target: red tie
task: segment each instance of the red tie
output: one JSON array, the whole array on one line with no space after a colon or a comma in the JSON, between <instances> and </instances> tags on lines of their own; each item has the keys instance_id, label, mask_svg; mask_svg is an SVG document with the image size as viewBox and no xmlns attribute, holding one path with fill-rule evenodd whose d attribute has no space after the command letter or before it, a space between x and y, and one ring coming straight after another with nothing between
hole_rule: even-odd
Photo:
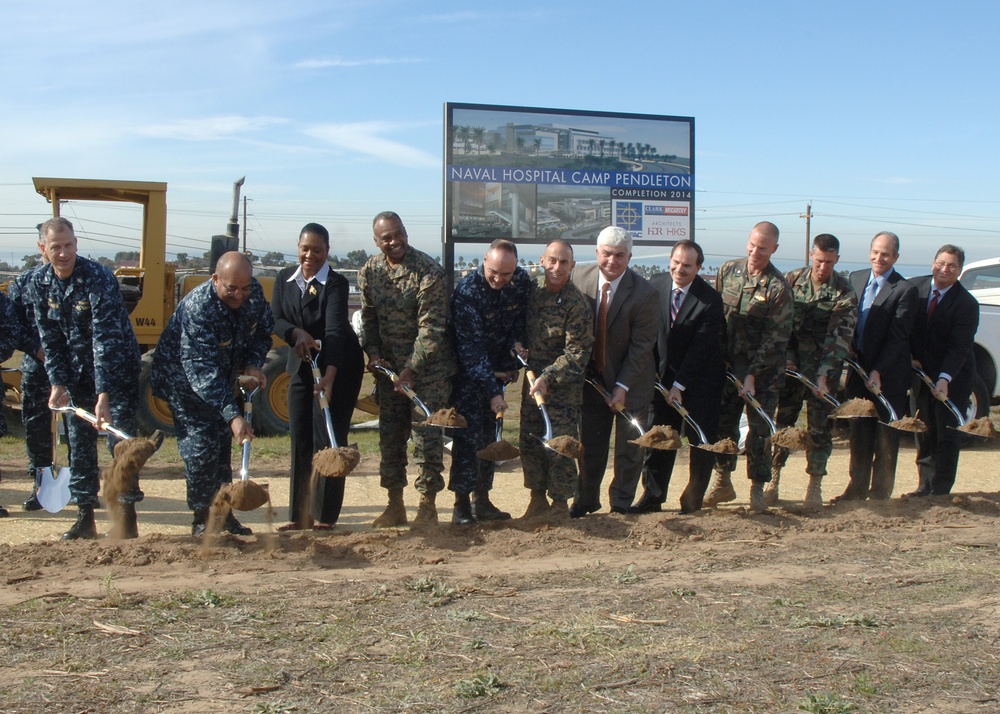
<instances>
[{"instance_id":1,"label":"red tie","mask_svg":"<svg viewBox=\"0 0 1000 714\"><path fill-rule=\"evenodd\" d=\"M610 283L605 282L602 288L601 299L598 312L596 329L595 333L594 354L595 365L599 372L603 372L605 366L606 328L608 309L608 298L610 290Z\"/></svg>"},{"instance_id":2,"label":"red tie","mask_svg":"<svg viewBox=\"0 0 1000 714\"><path fill-rule=\"evenodd\" d=\"M940 294L939 290L934 289L932 292L931 298L929 302L927 313L927 319L929 323L937 306L939 299Z\"/></svg>"}]
</instances>

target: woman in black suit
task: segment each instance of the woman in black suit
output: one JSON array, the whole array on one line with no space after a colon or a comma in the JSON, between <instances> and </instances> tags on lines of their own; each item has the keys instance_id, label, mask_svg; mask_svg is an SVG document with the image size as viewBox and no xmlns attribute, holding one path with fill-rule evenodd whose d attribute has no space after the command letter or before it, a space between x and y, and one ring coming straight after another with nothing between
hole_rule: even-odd
<instances>
[{"instance_id":1,"label":"woman in black suit","mask_svg":"<svg viewBox=\"0 0 1000 714\"><path fill-rule=\"evenodd\" d=\"M291 443L291 478L289 523L278 530L286 531L303 529L330 530L339 518L344 496L344 478L320 478L309 502L312 457L315 452L330 446L324 419L318 403L319 388L327 392L337 444L347 445L349 428L364 371L364 360L357 336L348 319L348 281L328 266L329 234L324 226L310 222L301 231L298 243L299 266L282 269L275 281L271 307L275 320L274 332L289 345L288 371L291 376L288 394L288 403ZM321 376L320 384L315 386L309 359L317 353Z\"/></svg>"}]
</instances>

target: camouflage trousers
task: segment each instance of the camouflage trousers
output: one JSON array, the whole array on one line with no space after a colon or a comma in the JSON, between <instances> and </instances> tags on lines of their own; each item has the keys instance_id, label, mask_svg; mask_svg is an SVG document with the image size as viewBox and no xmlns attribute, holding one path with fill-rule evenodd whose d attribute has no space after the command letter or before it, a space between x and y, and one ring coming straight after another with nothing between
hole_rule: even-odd
<instances>
[{"instance_id":1,"label":"camouflage trousers","mask_svg":"<svg viewBox=\"0 0 1000 714\"><path fill-rule=\"evenodd\" d=\"M479 489L492 490L495 468L493 462L480 460L475 453L495 440L495 416L489 406L489 401L475 383L465 378L460 377L455 380L452 392L452 404L465 419L469 425L463 429L457 429L453 432L452 459L448 488L458 494L468 494Z\"/></svg>"},{"instance_id":2,"label":"camouflage trousers","mask_svg":"<svg viewBox=\"0 0 1000 714\"><path fill-rule=\"evenodd\" d=\"M576 460L562 455L543 446L541 438L545 432L545 425L540 411L533 399L527 395L528 388L526 382L523 386L519 443L525 487L530 490L545 490L553 500L567 500L573 497L577 486L578 469ZM575 405L565 406L551 390L546 400L546 407L552 426L554 436L570 436L579 441L580 435L580 407Z\"/></svg>"},{"instance_id":3,"label":"camouflage trousers","mask_svg":"<svg viewBox=\"0 0 1000 714\"><path fill-rule=\"evenodd\" d=\"M827 475L827 463L832 453L832 433L833 423L829 416L833 408L826 402L814 396L809 388L797 379L787 377L780 394L777 415L775 421L779 429L795 426L804 401L807 408L808 431L816 447L806 451L807 460L806 473L815 476ZM786 464L790 450L776 445L773 454L773 467L781 469Z\"/></svg>"},{"instance_id":4,"label":"camouflage trousers","mask_svg":"<svg viewBox=\"0 0 1000 714\"><path fill-rule=\"evenodd\" d=\"M70 483L71 503L82 506L97 505L100 484L97 446L98 432L91 424L80 418L71 415L66 418L70 457ZM138 375L130 376L125 375L117 383L121 387L109 392L110 410L114 426L129 434L135 434L135 414L138 403ZM97 398L93 379L84 379L74 385L67 386L73 404L89 411L93 411ZM140 489L137 475L134 489L118 497L121 503L135 503L143 500L144 494ZM113 456L114 445L120 440L108 433L106 445Z\"/></svg>"},{"instance_id":5,"label":"camouflage trousers","mask_svg":"<svg viewBox=\"0 0 1000 714\"><path fill-rule=\"evenodd\" d=\"M50 393L50 385L46 372L40 367L25 369L22 363L21 392L21 402L22 406L21 417L25 432L25 443L28 462L28 472L33 476L35 489L41 484L40 468L52 466L53 458L52 413L48 407L48 401Z\"/></svg>"},{"instance_id":6,"label":"camouflage trousers","mask_svg":"<svg viewBox=\"0 0 1000 714\"><path fill-rule=\"evenodd\" d=\"M215 495L222 486L232 482L232 449L233 435L230 427L218 410L191 398L184 398L171 394L168 400L173 417L179 453L184 462L188 508L194 511L210 508Z\"/></svg>"},{"instance_id":7,"label":"camouflage trousers","mask_svg":"<svg viewBox=\"0 0 1000 714\"><path fill-rule=\"evenodd\" d=\"M746 412L748 419L749 430L745 444L747 464L747 475L750 480L760 482L769 482L771 478L772 459L770 445L770 431L764 419L739 396L735 385L727 381L723 391L718 433L719 439L728 437L739 443L739 423L741 415ZM776 376L758 376L755 388L755 396L769 416L775 414L778 402L781 380ZM735 471L737 459L736 454L718 454L716 460L716 472L729 473Z\"/></svg>"},{"instance_id":8,"label":"camouflage trousers","mask_svg":"<svg viewBox=\"0 0 1000 714\"><path fill-rule=\"evenodd\" d=\"M439 427L413 427L414 405L406 396L395 391L389 379L379 376L377 380L377 396L379 405L380 485L387 490L403 488L407 485L407 443L412 435L414 463L420 470L414 484L417 491L423 494L434 494L444 489L443 432ZM432 412L445 407L450 399L450 382L447 378L417 384L417 395ZM424 419L422 413L417 420Z\"/></svg>"}]
</instances>

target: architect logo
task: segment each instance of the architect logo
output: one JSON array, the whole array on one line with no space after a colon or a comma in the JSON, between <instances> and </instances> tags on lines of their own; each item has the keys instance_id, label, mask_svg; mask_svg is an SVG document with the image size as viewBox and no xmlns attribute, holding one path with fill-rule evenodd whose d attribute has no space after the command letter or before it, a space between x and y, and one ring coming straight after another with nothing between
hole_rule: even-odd
<instances>
[{"instance_id":1,"label":"architect logo","mask_svg":"<svg viewBox=\"0 0 1000 714\"><path fill-rule=\"evenodd\" d=\"M630 231L642 231L642 220L643 206L642 202L635 202L617 201L615 211L615 225Z\"/></svg>"}]
</instances>

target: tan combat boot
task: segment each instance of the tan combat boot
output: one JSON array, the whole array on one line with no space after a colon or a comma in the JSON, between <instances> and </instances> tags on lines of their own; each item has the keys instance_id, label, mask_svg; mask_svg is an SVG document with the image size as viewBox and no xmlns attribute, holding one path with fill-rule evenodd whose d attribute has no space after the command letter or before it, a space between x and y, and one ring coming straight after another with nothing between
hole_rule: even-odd
<instances>
[{"instance_id":1,"label":"tan combat boot","mask_svg":"<svg viewBox=\"0 0 1000 714\"><path fill-rule=\"evenodd\" d=\"M764 484L757 481L751 481L750 490L750 512L758 514L767 512L768 508L765 502L764 493Z\"/></svg>"},{"instance_id":2,"label":"tan combat boot","mask_svg":"<svg viewBox=\"0 0 1000 714\"><path fill-rule=\"evenodd\" d=\"M720 503L732 501L736 499L736 493L731 480L731 472L716 472L714 482L703 502L703 507L713 507Z\"/></svg>"},{"instance_id":3,"label":"tan combat boot","mask_svg":"<svg viewBox=\"0 0 1000 714\"><path fill-rule=\"evenodd\" d=\"M531 491L530 500L527 509L521 518L524 520L546 515L551 507L546 497L546 493L544 489L535 489Z\"/></svg>"},{"instance_id":4,"label":"tan combat boot","mask_svg":"<svg viewBox=\"0 0 1000 714\"><path fill-rule=\"evenodd\" d=\"M803 505L805 510L812 512L822 510L824 504L821 489L822 476L814 475L810 475L809 481Z\"/></svg>"},{"instance_id":5,"label":"tan combat boot","mask_svg":"<svg viewBox=\"0 0 1000 714\"><path fill-rule=\"evenodd\" d=\"M416 517L411 525L411 529L416 529L438 525L438 519L435 501L436 501L436 494L430 493L428 494L421 494Z\"/></svg>"},{"instance_id":6,"label":"tan combat boot","mask_svg":"<svg viewBox=\"0 0 1000 714\"><path fill-rule=\"evenodd\" d=\"M559 500L554 498L553 500L547 514L550 521L555 521L568 520L569 516L569 510L568 501L565 499Z\"/></svg>"},{"instance_id":7,"label":"tan combat boot","mask_svg":"<svg viewBox=\"0 0 1000 714\"><path fill-rule=\"evenodd\" d=\"M373 528L390 528L405 525L407 521L406 509L403 500L403 488L394 488L388 490L389 498L389 502L386 509L373 523Z\"/></svg>"},{"instance_id":8,"label":"tan combat boot","mask_svg":"<svg viewBox=\"0 0 1000 714\"><path fill-rule=\"evenodd\" d=\"M779 499L779 486L781 467L772 466L772 479L766 486L764 490L764 503L768 506L772 506L776 505Z\"/></svg>"}]
</instances>

